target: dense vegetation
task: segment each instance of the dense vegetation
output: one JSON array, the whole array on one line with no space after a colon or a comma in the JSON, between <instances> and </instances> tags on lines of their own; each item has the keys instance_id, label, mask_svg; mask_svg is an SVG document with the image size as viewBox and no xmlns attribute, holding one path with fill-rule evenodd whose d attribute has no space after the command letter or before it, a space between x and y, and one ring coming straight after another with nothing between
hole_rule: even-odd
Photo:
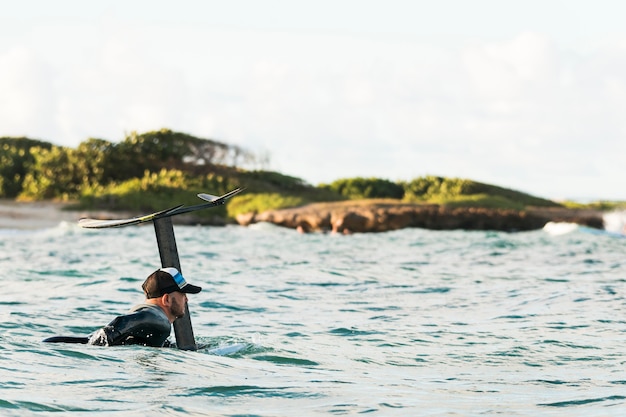
<instances>
[{"instance_id":1,"label":"dense vegetation","mask_svg":"<svg viewBox=\"0 0 626 417\"><path fill-rule=\"evenodd\" d=\"M81 143L75 148L56 146L50 143L26 138L0 138L0 160L1 164L0 197L24 200L56 200L77 202L75 208L144 211L160 209L176 203L199 204L195 194L202 192L221 194L238 187L245 187L248 192L230 203L236 211L229 215L234 216L237 212L300 205L308 202L342 199L340 195L309 185L300 179L262 170L246 170L241 167L264 164L265 160L242 148L220 142L163 129L140 134L133 132L117 143L91 138ZM198 213L198 215L227 217L226 209L222 208Z\"/></svg>"},{"instance_id":2,"label":"dense vegetation","mask_svg":"<svg viewBox=\"0 0 626 417\"><path fill-rule=\"evenodd\" d=\"M528 206L558 206L557 203L505 188L464 179L429 176L396 182L377 178L358 178L340 179L328 184L313 186L300 179L269 171L243 168L267 163L266 158L261 158L242 148L212 140L164 129L140 134L133 132L117 143L91 138L81 143L75 148L57 146L47 142L25 138L0 138L0 197L24 200L54 200L73 201L79 208L142 211L158 210L173 204L198 204L195 194L202 192L220 194L237 187L246 187L246 192L236 197L224 208L206 211L207 216L233 217L239 213L297 206L312 202L378 198L393 199L416 203L434 203L455 206L471 206L522 209Z\"/></svg>"},{"instance_id":3,"label":"dense vegetation","mask_svg":"<svg viewBox=\"0 0 626 417\"><path fill-rule=\"evenodd\" d=\"M53 145L46 142L20 137L22 138L0 138L0 197L16 198L21 193L24 180L28 172L34 164L35 158L31 150L38 149L45 151L49 150Z\"/></svg>"}]
</instances>

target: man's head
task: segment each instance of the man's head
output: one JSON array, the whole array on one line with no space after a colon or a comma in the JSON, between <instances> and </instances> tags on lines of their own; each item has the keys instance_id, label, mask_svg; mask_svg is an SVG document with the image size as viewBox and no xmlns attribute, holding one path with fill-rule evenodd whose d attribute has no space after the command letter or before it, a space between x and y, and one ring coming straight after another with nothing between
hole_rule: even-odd
<instances>
[{"instance_id":1,"label":"man's head","mask_svg":"<svg viewBox=\"0 0 626 417\"><path fill-rule=\"evenodd\" d=\"M187 283L182 275L176 268L169 267L159 269L150 275L145 281L142 286L148 303L159 305L165 311L171 323L177 318L184 316L187 299L186 294L189 293L195 294L201 291L201 287Z\"/></svg>"},{"instance_id":2,"label":"man's head","mask_svg":"<svg viewBox=\"0 0 626 417\"><path fill-rule=\"evenodd\" d=\"M170 267L162 268L152 273L145 281L142 286L147 299L158 298L171 293L176 292L196 294L200 292L202 288L191 284L188 284L182 274L175 268Z\"/></svg>"}]
</instances>

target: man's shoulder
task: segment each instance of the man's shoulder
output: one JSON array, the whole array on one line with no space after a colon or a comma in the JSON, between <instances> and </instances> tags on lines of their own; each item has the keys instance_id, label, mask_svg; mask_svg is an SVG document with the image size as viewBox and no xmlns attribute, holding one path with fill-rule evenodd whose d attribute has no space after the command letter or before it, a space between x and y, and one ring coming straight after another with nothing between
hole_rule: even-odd
<instances>
[{"instance_id":1,"label":"man's shoulder","mask_svg":"<svg viewBox=\"0 0 626 417\"><path fill-rule=\"evenodd\" d=\"M134 306L129 310L129 312L133 312L145 309L159 309L160 311L160 307L154 304L146 303L142 303Z\"/></svg>"},{"instance_id":2,"label":"man's shoulder","mask_svg":"<svg viewBox=\"0 0 626 417\"><path fill-rule=\"evenodd\" d=\"M153 314L164 317L167 321L167 316L161 307L158 306L158 305L146 303L136 305L130 309L129 313L145 312Z\"/></svg>"}]
</instances>

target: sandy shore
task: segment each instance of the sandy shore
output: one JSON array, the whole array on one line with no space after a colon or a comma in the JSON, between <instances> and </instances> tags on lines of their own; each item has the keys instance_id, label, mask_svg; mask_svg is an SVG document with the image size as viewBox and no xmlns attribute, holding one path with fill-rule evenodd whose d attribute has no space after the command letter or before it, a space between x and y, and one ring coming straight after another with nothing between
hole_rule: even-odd
<instances>
[{"instance_id":1,"label":"sandy shore","mask_svg":"<svg viewBox=\"0 0 626 417\"><path fill-rule=\"evenodd\" d=\"M68 205L67 203L43 202L17 202L10 200L0 200L0 229L10 229L31 230L49 228L57 226L62 222L77 222L79 218L84 217L85 214L78 211L67 211L62 209Z\"/></svg>"},{"instance_id":2,"label":"sandy shore","mask_svg":"<svg viewBox=\"0 0 626 417\"><path fill-rule=\"evenodd\" d=\"M79 219L87 217L101 219L114 219L127 218L147 213L136 213L125 211L114 212L103 210L65 210L72 204L48 201L38 202L17 202L12 200L0 199L0 229L27 230L36 230L57 227L61 222L77 223ZM179 219L177 224L202 224L202 221L195 218L193 216L187 215L186 219ZM214 224L224 224L216 221Z\"/></svg>"}]
</instances>

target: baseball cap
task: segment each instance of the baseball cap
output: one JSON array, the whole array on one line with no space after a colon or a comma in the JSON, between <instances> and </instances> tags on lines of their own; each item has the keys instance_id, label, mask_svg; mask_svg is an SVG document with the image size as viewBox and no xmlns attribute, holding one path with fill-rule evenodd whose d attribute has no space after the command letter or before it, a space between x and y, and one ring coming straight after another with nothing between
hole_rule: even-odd
<instances>
[{"instance_id":1,"label":"baseball cap","mask_svg":"<svg viewBox=\"0 0 626 417\"><path fill-rule=\"evenodd\" d=\"M184 293L188 293L195 294L200 292L202 288L188 283L186 281L182 274L175 268L171 267L166 267L153 272L145 281L142 286L147 299L162 297L163 295L178 291Z\"/></svg>"}]
</instances>

